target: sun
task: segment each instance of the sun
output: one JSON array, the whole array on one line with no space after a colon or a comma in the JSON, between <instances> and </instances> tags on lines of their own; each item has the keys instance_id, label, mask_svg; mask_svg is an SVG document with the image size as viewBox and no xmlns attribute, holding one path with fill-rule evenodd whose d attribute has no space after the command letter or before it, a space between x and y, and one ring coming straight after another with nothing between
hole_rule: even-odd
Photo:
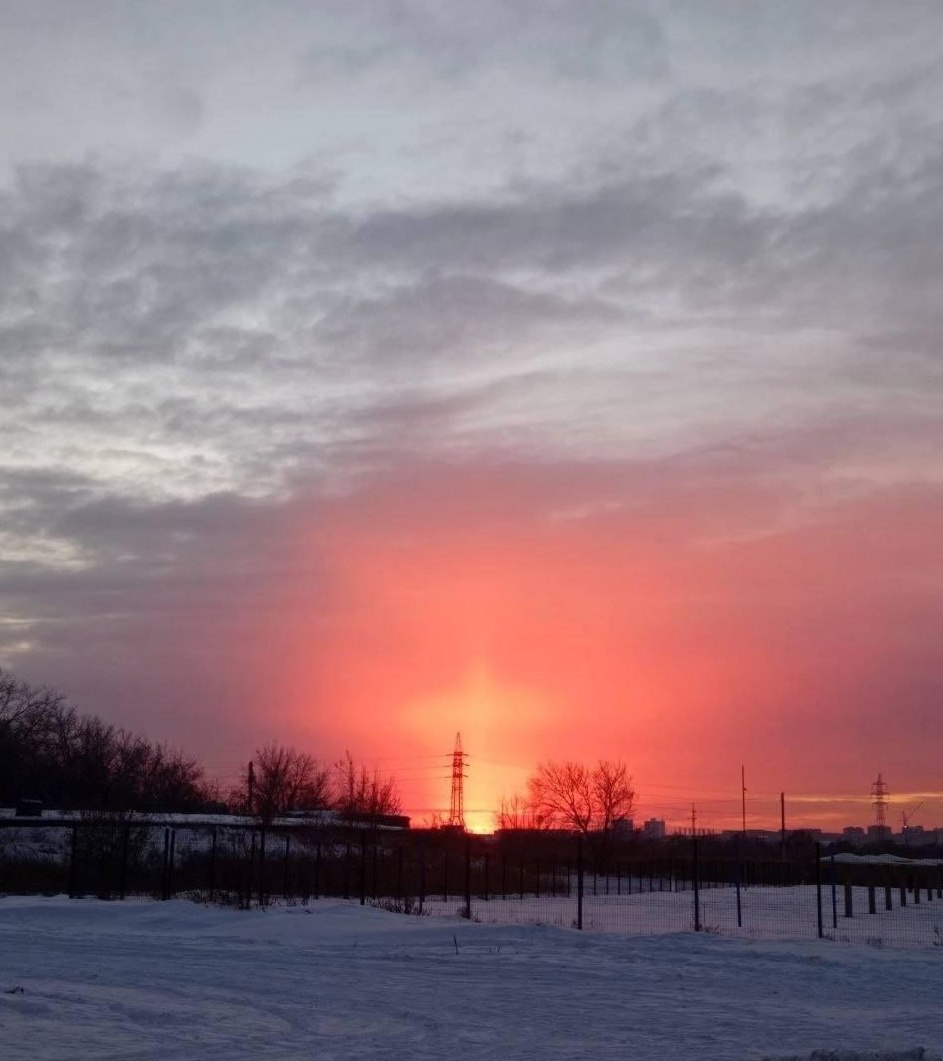
<instances>
[{"instance_id":1,"label":"sun","mask_svg":"<svg viewBox=\"0 0 943 1061\"><path fill-rule=\"evenodd\" d=\"M406 727L415 734L417 743L427 743L431 727L443 732L440 745L451 746L455 733L460 732L465 753L464 818L467 830L477 834L493 832L502 799L522 790L532 767L531 752L535 739L552 709L546 695L499 680L486 664L480 663L471 667L453 687L413 703L402 716ZM445 812L449 801L448 781L444 773L441 786L428 794L429 805L439 804Z\"/></svg>"},{"instance_id":2,"label":"sun","mask_svg":"<svg viewBox=\"0 0 943 1061\"><path fill-rule=\"evenodd\" d=\"M465 825L468 832L479 835L492 833L495 828L495 820L494 811L476 810L465 813Z\"/></svg>"}]
</instances>

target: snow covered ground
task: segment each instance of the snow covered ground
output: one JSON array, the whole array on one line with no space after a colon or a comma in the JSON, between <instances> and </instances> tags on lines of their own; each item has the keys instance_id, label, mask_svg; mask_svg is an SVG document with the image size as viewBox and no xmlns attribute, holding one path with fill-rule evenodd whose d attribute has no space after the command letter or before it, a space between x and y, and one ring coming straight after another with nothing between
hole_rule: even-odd
<instances>
[{"instance_id":1,"label":"snow covered ground","mask_svg":"<svg viewBox=\"0 0 943 1061\"><path fill-rule=\"evenodd\" d=\"M867 887L852 887L852 917L845 917L844 889L824 886L821 893L823 933L834 941L864 943L876 947L943 947L943 902L934 889L931 900L924 891L918 904L909 892L907 906L900 907L899 888L891 891L892 910L886 910L884 888L875 889L875 913L870 915ZM700 889L700 922L705 931L744 938L788 941L819 938L816 886L745 887L740 890L740 927L737 914L737 892L733 886ZM583 930L642 935L689 931L694 929L693 892L687 891L640 892L618 895L585 895ZM529 897L485 900L472 898L472 919L487 924L529 924L574 927L577 911L575 898ZM456 916L464 905L458 898L446 902L434 897L425 900L424 911L433 916Z\"/></svg>"},{"instance_id":2,"label":"snow covered ground","mask_svg":"<svg viewBox=\"0 0 943 1061\"><path fill-rule=\"evenodd\" d=\"M901 1058L922 1045L931 1057L943 1053L943 949L902 950L819 941L777 943L725 938L712 933L635 936L586 933L546 926L476 924L454 918L405 916L331 899L302 906L242 912L187 903L115 902L28 897L0 899L0 1056L6 1061L71 1061L76 1058L205 1061L245 1059L463 1059L572 1058L691 1061L807 1057L815 1050L858 1052L821 1056Z\"/></svg>"}]
</instances>

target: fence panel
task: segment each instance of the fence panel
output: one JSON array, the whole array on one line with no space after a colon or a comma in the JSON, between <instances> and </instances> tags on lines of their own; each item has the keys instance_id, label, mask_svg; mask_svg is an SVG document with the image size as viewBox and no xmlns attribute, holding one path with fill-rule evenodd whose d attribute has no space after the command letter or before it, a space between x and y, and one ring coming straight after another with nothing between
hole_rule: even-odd
<instances>
[{"instance_id":1,"label":"fence panel","mask_svg":"<svg viewBox=\"0 0 943 1061\"><path fill-rule=\"evenodd\" d=\"M797 858L683 838L645 845L631 839L528 832L481 838L452 831L411 831L316 826L305 822L268 825L250 821L193 822L101 815L85 815L60 820L0 821L0 894L64 894L118 899L135 894L161 899L182 896L246 907L281 902L306 903L325 898L375 904L393 911L445 917L467 917L488 924L531 924L630 934L657 934L697 930L756 939L824 939L894 946L943 945L943 866L937 863L844 861L814 848Z\"/></svg>"}]
</instances>

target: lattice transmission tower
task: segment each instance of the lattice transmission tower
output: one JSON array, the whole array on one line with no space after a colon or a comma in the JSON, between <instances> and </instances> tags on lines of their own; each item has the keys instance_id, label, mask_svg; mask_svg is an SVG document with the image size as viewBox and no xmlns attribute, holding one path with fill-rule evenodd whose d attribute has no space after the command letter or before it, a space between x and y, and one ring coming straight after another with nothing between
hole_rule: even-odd
<instances>
[{"instance_id":1,"label":"lattice transmission tower","mask_svg":"<svg viewBox=\"0 0 943 1061\"><path fill-rule=\"evenodd\" d=\"M886 826L886 808L888 800L889 791L880 772L877 778L872 784L871 789L872 805L875 811L875 818L877 826L882 827Z\"/></svg>"},{"instance_id":2,"label":"lattice transmission tower","mask_svg":"<svg viewBox=\"0 0 943 1061\"><path fill-rule=\"evenodd\" d=\"M462 748L461 735L457 732L452 759L452 776L450 810L447 826L465 830L464 809L464 780L466 776L465 769L465 762L467 757Z\"/></svg>"}]
</instances>

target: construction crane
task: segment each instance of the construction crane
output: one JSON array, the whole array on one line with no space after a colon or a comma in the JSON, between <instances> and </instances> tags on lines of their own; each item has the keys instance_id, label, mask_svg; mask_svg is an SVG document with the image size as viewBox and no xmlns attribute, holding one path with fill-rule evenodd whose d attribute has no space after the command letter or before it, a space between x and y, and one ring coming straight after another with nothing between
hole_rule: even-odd
<instances>
[{"instance_id":1,"label":"construction crane","mask_svg":"<svg viewBox=\"0 0 943 1061\"><path fill-rule=\"evenodd\" d=\"M910 823L912 819L923 805L922 801L914 806L910 811L901 811L902 827L902 835L904 843L907 844L908 831Z\"/></svg>"}]
</instances>

